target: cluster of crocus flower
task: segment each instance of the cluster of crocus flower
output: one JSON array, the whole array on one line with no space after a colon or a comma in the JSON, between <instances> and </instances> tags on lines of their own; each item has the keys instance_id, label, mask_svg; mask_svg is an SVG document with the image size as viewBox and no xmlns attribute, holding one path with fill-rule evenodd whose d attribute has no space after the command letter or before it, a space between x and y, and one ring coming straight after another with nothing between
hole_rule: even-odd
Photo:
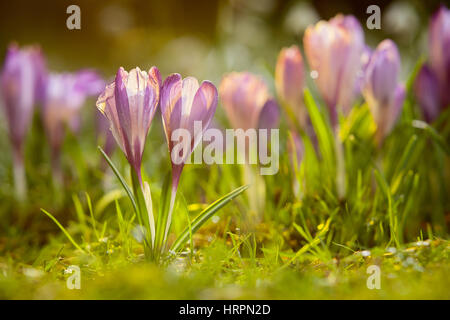
<instances>
[{"instance_id":1,"label":"cluster of crocus flower","mask_svg":"<svg viewBox=\"0 0 450 320\"><path fill-rule=\"evenodd\" d=\"M23 147L26 134L30 127L34 108L37 104L41 104L41 116L51 149L52 168L53 176L61 181L62 177L59 167L59 157L61 145L63 141L66 126L70 128L74 133L78 133L80 125L80 110L88 96L98 95L104 87L104 81L97 73L91 70L84 70L74 73L49 73L41 49L37 47L25 47L21 49L13 43L8 49L3 68L0 75L0 87L2 102L5 108L13 154L14 178L17 196L22 199L26 192L26 182L23 161Z\"/></svg>"},{"instance_id":2,"label":"cluster of crocus flower","mask_svg":"<svg viewBox=\"0 0 450 320\"><path fill-rule=\"evenodd\" d=\"M338 192L342 197L345 192L344 152L342 144L339 140L339 128L338 117L339 113L347 116L358 95L362 94L368 105L377 126L376 141L379 145L392 129L400 113L405 95L405 88L398 80L400 69L400 57L396 45L390 40L385 40L373 51L365 44L363 30L355 17L340 14L327 21L320 21L314 25L307 28L303 40L306 57L311 71L311 75L329 111L330 121L335 133L335 141L337 168L337 184ZM303 148L301 134L306 133L314 139L314 132L310 129L307 113L303 101L303 91L305 86L303 58L298 47L293 46L289 48L283 48L279 54L275 72L275 83L279 99L288 116L292 138L288 146L291 156L295 154L297 161L301 161Z\"/></svg>"},{"instance_id":3,"label":"cluster of crocus flower","mask_svg":"<svg viewBox=\"0 0 450 320\"><path fill-rule=\"evenodd\" d=\"M391 130L401 110L405 94L404 86L400 84L398 78L400 70L400 57L396 45L390 40L383 40L373 52L364 42L364 34L358 21L352 16L338 15L328 21L320 21L314 26L310 26L305 33L304 39L305 52L311 69L311 73L323 98L329 109L331 122L334 128L337 124L337 116L340 108L344 115L349 112L358 92L362 93L372 113L377 126L376 140L380 142Z\"/></svg>"},{"instance_id":4,"label":"cluster of crocus flower","mask_svg":"<svg viewBox=\"0 0 450 320\"><path fill-rule=\"evenodd\" d=\"M43 101L45 89L46 74L45 61L39 47L26 47L20 50L17 45L13 44L8 49L3 68L0 75L0 88L2 100L4 107L9 129L9 135L13 152L14 177L17 196L22 199L25 195L26 189L26 183L23 159L23 150L25 137L29 129L35 105Z\"/></svg>"},{"instance_id":5,"label":"cluster of crocus flower","mask_svg":"<svg viewBox=\"0 0 450 320\"><path fill-rule=\"evenodd\" d=\"M180 177L185 163L190 153L184 154L180 162L173 160L179 155L173 155L175 142L172 135L176 129L184 129L191 133L190 150L192 151L199 142L203 132L194 132L194 122L201 121L205 131L208 127L216 109L218 97L216 88L210 81L203 81L200 85L196 79L190 76L184 79L178 74L169 75L161 86L161 75L157 67L152 67L148 73L136 68L127 73L123 68L119 68L114 82L108 85L97 101L97 107L108 119L114 138L124 153L134 172L140 185L141 191L135 189L136 198L140 197L137 193L142 192L145 198L145 208L141 209L141 217L150 233L147 246L158 251L162 250L170 228L173 209ZM172 164L171 195L165 223L156 228L156 224L154 219L149 186L147 182L142 180L141 167L146 138L158 105L160 105L163 123ZM143 210L147 211L147 216L143 216ZM157 222L161 224L161 219Z\"/></svg>"},{"instance_id":6,"label":"cluster of crocus flower","mask_svg":"<svg viewBox=\"0 0 450 320\"><path fill-rule=\"evenodd\" d=\"M450 10L443 6L433 16L430 23L429 32L429 47L430 49L428 63L423 65L417 76L415 83L415 91L417 98L422 110L423 115L426 121L431 122L436 119L441 112L450 105Z\"/></svg>"}]
</instances>

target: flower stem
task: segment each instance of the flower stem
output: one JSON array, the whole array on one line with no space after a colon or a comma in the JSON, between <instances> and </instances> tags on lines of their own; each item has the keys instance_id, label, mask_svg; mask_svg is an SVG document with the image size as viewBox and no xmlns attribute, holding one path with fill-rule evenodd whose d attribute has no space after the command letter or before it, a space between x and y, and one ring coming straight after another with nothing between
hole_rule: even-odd
<instances>
[{"instance_id":1,"label":"flower stem","mask_svg":"<svg viewBox=\"0 0 450 320\"><path fill-rule=\"evenodd\" d=\"M343 143L340 139L339 134L339 125L336 125L335 130L334 138L335 138L336 163L337 168L336 177L336 184L338 196L339 199L343 199L346 194L346 180L345 163Z\"/></svg>"},{"instance_id":2,"label":"flower stem","mask_svg":"<svg viewBox=\"0 0 450 320\"><path fill-rule=\"evenodd\" d=\"M13 171L15 191L16 196L18 201L24 201L26 198L27 187L23 157L22 158L21 152L17 151L14 151L13 158L14 156L13 163Z\"/></svg>"}]
</instances>

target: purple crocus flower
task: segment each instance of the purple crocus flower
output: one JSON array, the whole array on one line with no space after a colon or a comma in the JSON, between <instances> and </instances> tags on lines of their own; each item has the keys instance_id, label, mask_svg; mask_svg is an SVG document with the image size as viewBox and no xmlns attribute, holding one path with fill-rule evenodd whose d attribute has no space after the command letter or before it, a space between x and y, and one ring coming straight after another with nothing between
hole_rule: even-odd
<instances>
[{"instance_id":1,"label":"purple crocus flower","mask_svg":"<svg viewBox=\"0 0 450 320\"><path fill-rule=\"evenodd\" d=\"M161 77L159 71L156 67L152 67L148 73L137 68L133 69L128 73L121 67L118 71L114 82L108 85L97 101L97 107L106 117L109 121L111 131L117 143L124 153L128 161L135 171L142 185L141 170L141 164L146 138L148 134L151 123L157 108L160 96Z\"/></svg>"},{"instance_id":2,"label":"purple crocus flower","mask_svg":"<svg viewBox=\"0 0 450 320\"><path fill-rule=\"evenodd\" d=\"M400 84L398 78L401 65L400 56L397 47L393 41L387 39L380 43L372 55L365 71L363 86L363 94L370 109L377 125L377 142L381 143L382 139L390 132L396 121L401 111L405 96L405 88L403 84Z\"/></svg>"},{"instance_id":3,"label":"purple crocus flower","mask_svg":"<svg viewBox=\"0 0 450 320\"><path fill-rule=\"evenodd\" d=\"M344 113L348 112L354 99L357 77L360 70L361 58L364 47L364 36L362 28L356 18L352 16L345 16L340 14L328 21L321 21L314 25L307 28L303 40L305 49L305 53L311 70L311 74L314 79L323 98L329 109L331 121L334 126L337 124L337 113L340 108Z\"/></svg>"},{"instance_id":4,"label":"purple crocus flower","mask_svg":"<svg viewBox=\"0 0 450 320\"><path fill-rule=\"evenodd\" d=\"M0 93L2 104L4 107L9 130L9 135L13 151L14 175L17 194L20 197L24 196L26 188L25 174L23 166L23 147L25 136L29 128L33 113L33 108L36 102L42 102L43 95L46 76L45 62L41 50L37 47L26 47L20 50L14 43L8 49L3 67L0 74Z\"/></svg>"},{"instance_id":5,"label":"purple crocus flower","mask_svg":"<svg viewBox=\"0 0 450 320\"><path fill-rule=\"evenodd\" d=\"M430 50L428 63L423 66L416 79L415 86L415 92L417 97L426 121L431 122L436 118L442 110L450 105L450 10L443 6L432 16L429 31L429 46Z\"/></svg>"},{"instance_id":6,"label":"purple crocus flower","mask_svg":"<svg viewBox=\"0 0 450 320\"><path fill-rule=\"evenodd\" d=\"M223 105L231 125L236 129L241 129L246 130L251 128L256 129L269 129L274 128L278 125L279 117L279 109L277 104L274 99L270 96L268 88L262 79L248 72L232 72L223 78L220 85L219 90Z\"/></svg>"},{"instance_id":7,"label":"purple crocus flower","mask_svg":"<svg viewBox=\"0 0 450 320\"><path fill-rule=\"evenodd\" d=\"M305 85L304 68L303 59L299 48L294 45L288 48L283 48L280 52L278 56L275 73L275 82L277 93L282 105L290 115L292 114L303 128L306 128L307 124L307 114L304 106L303 97L303 90Z\"/></svg>"},{"instance_id":8,"label":"purple crocus flower","mask_svg":"<svg viewBox=\"0 0 450 320\"><path fill-rule=\"evenodd\" d=\"M208 128L216 110L218 99L218 95L216 87L209 81L204 81L200 84L194 77L188 77L184 79L178 74L172 74L166 78L161 89L161 99L160 104L163 123L164 128L172 163L172 190L168 221L166 226L165 239L169 230L174 203L179 181L185 162L200 141L204 131ZM190 140L182 142L190 152L184 152L180 157L179 150L175 150L177 129L182 129L189 134ZM196 124L201 124L201 130L194 130Z\"/></svg>"},{"instance_id":9,"label":"purple crocus flower","mask_svg":"<svg viewBox=\"0 0 450 320\"><path fill-rule=\"evenodd\" d=\"M52 152L53 169L59 171L59 155L61 146L64 139L65 127L67 126L75 133L79 132L80 122L80 111L88 96L97 96L104 87L104 80L95 72L91 70L82 70L76 73L49 74L47 83L45 101L42 111L43 120L51 148Z\"/></svg>"}]
</instances>

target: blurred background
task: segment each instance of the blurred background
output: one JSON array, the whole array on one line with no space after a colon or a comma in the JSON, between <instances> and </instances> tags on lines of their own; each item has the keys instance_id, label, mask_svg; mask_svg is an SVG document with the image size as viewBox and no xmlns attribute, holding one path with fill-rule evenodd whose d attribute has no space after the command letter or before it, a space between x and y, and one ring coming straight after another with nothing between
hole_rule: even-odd
<instances>
[{"instance_id":1,"label":"blurred background","mask_svg":"<svg viewBox=\"0 0 450 320\"><path fill-rule=\"evenodd\" d=\"M80 68L91 67L99 69L105 77L112 77L120 65L127 69L137 66L147 69L156 64L164 76L173 72L180 72L183 76L192 75L202 79L210 79L217 85L223 73L234 70L250 69L267 77L271 76L277 55L281 47L293 44L301 44L305 27L322 19L328 19L340 12L357 16L364 27L368 16L366 12L368 5L377 4L381 9L381 30L365 30L367 43L373 47L384 38L392 38L401 48L405 75L412 62L417 60L419 52L425 52L426 40L425 34L429 16L439 7L439 0L419 1L375 1L371 0L335 1L229 0L192 0L188 1L170 0L158 1L154 0L106 1L78 0L40 1L15 0L0 2L0 56L3 60L8 43L15 41L22 45L37 43L41 45L47 57L50 70L56 71L75 70ZM81 8L81 30L68 30L66 26L66 8L74 3Z\"/></svg>"}]
</instances>

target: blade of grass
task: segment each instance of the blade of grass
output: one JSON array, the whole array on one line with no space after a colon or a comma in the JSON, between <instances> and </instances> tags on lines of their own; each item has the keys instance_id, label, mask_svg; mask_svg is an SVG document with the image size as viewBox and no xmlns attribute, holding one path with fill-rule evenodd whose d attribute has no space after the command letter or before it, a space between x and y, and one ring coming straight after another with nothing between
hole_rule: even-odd
<instances>
[{"instance_id":1,"label":"blade of grass","mask_svg":"<svg viewBox=\"0 0 450 320\"><path fill-rule=\"evenodd\" d=\"M194 234L203 224L219 210L229 202L236 197L246 190L250 186L246 185L238 188L229 193L221 198L217 200L200 213L192 222L178 237L170 249L174 252L177 252L182 249L182 247L188 239L190 234Z\"/></svg>"},{"instance_id":2,"label":"blade of grass","mask_svg":"<svg viewBox=\"0 0 450 320\"><path fill-rule=\"evenodd\" d=\"M99 235L96 226L96 222L93 211L92 206L91 200L87 192L85 192L86 199L90 215L91 219L92 226L94 230L95 236L96 234L97 241L100 240L101 237Z\"/></svg>"},{"instance_id":3,"label":"blade of grass","mask_svg":"<svg viewBox=\"0 0 450 320\"><path fill-rule=\"evenodd\" d=\"M136 200L130 188L118 170L114 165L111 160L100 146L98 146L98 148L109 165L118 179L122 186L126 192L131 202L136 213L136 215L139 215L138 206L137 208Z\"/></svg>"},{"instance_id":4,"label":"blade of grass","mask_svg":"<svg viewBox=\"0 0 450 320\"><path fill-rule=\"evenodd\" d=\"M61 230L69 240L76 248L84 253L86 252L74 241L74 240L67 231L59 222L54 216L42 208L40 210L50 218Z\"/></svg>"}]
</instances>

